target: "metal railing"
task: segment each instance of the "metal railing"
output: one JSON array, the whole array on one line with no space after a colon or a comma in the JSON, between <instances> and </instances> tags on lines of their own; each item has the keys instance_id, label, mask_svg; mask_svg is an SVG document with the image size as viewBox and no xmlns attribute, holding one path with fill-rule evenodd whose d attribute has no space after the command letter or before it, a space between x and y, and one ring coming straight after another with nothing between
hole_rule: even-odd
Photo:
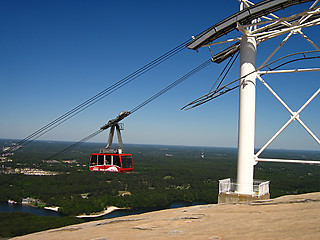
<instances>
[{"instance_id":1,"label":"metal railing","mask_svg":"<svg viewBox=\"0 0 320 240\"><path fill-rule=\"evenodd\" d=\"M269 194L269 185L270 181L260 180L255 180L254 179L252 196L256 197L260 197L264 195ZM228 194L229 193L237 193L238 185L234 179L228 178L227 179L219 180L219 193L224 193Z\"/></svg>"}]
</instances>

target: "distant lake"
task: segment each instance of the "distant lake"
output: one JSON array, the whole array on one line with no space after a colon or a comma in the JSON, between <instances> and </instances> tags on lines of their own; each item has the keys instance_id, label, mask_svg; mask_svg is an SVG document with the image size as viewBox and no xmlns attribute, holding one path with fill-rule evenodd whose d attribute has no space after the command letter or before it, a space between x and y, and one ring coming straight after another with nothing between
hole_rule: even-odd
<instances>
[{"instance_id":1,"label":"distant lake","mask_svg":"<svg viewBox=\"0 0 320 240\"><path fill-rule=\"evenodd\" d=\"M22 212L31 213L40 216L57 216L59 217L64 215L60 214L59 213L54 211L37 208L25 205L15 204L11 204L0 202L0 212Z\"/></svg>"},{"instance_id":2,"label":"distant lake","mask_svg":"<svg viewBox=\"0 0 320 240\"><path fill-rule=\"evenodd\" d=\"M120 209L112 212L104 216L105 219L109 219L119 217L132 215L145 213L148 212L157 211L167 209L179 208L183 207L199 205L203 205L207 203L203 202L195 202L191 203L185 202L172 202L168 207L156 208L147 208L129 209Z\"/></svg>"},{"instance_id":3,"label":"distant lake","mask_svg":"<svg viewBox=\"0 0 320 240\"><path fill-rule=\"evenodd\" d=\"M104 216L105 219L109 219L119 217L133 215L138 214L155 211L166 209L178 208L183 207L207 204L204 202L195 202L191 203L181 202L172 202L168 207L156 208L149 208L127 209L120 209L112 212ZM38 216L55 216L60 217L64 215L54 211L37 208L31 207L31 206L16 204L11 204L0 202L0 212L23 212L30 213L34 214Z\"/></svg>"}]
</instances>

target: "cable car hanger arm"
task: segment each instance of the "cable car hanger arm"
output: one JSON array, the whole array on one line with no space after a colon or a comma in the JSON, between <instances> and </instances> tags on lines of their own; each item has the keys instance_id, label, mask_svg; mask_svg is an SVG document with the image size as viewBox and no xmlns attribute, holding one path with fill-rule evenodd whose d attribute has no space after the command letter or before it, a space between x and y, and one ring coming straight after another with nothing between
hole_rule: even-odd
<instances>
[{"instance_id":1,"label":"cable car hanger arm","mask_svg":"<svg viewBox=\"0 0 320 240\"><path fill-rule=\"evenodd\" d=\"M101 131L111 128L110 131L108 141L108 143L106 147L100 150L100 153L115 153L122 154L123 148L123 146L121 134L121 129L118 122L122 120L131 114L129 111L121 111L118 116L114 119L109 120L107 124L106 124L100 128ZM111 148L113 140L114 132L115 128L116 130L116 131L118 139L118 143L119 145L117 149L113 149Z\"/></svg>"},{"instance_id":2,"label":"cable car hanger arm","mask_svg":"<svg viewBox=\"0 0 320 240\"><path fill-rule=\"evenodd\" d=\"M101 127L100 126L100 130L105 130L115 125L122 120L131 114L131 112L127 111L124 111L120 112L118 116L114 119L109 120L107 124L106 124Z\"/></svg>"}]
</instances>

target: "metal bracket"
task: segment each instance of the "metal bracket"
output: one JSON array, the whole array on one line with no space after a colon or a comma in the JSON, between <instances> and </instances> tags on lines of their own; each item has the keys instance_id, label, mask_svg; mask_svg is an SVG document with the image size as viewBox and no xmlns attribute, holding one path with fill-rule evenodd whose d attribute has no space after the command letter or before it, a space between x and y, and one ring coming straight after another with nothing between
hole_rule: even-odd
<instances>
[{"instance_id":1,"label":"metal bracket","mask_svg":"<svg viewBox=\"0 0 320 240\"><path fill-rule=\"evenodd\" d=\"M114 119L107 121L109 122L100 128L102 130L104 130L110 128L110 129L107 146L99 151L101 152L99 153L111 153L122 154L123 148L123 144L121 134L121 130L123 130L123 124L119 122L129 115L130 115L130 112L126 111L123 111ZM113 140L114 134L114 130L116 129L118 141L118 148L114 149L115 148L111 148Z\"/></svg>"},{"instance_id":2,"label":"metal bracket","mask_svg":"<svg viewBox=\"0 0 320 240\"><path fill-rule=\"evenodd\" d=\"M120 129L120 127L118 123L115 123L115 124L111 126L108 139L108 142L106 147L100 150L100 153L113 153L122 154L123 148L123 144ZM114 130L116 129L118 141L118 148L115 149L111 148L113 140L114 134Z\"/></svg>"}]
</instances>

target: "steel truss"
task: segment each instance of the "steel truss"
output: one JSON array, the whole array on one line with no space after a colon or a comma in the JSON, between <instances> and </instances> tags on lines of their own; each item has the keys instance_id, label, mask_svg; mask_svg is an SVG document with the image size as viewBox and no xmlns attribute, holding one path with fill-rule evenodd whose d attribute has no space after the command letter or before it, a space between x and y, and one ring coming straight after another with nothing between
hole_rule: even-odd
<instances>
[{"instance_id":1,"label":"steel truss","mask_svg":"<svg viewBox=\"0 0 320 240\"><path fill-rule=\"evenodd\" d=\"M277 70L273 69L267 70L261 70L264 68L269 66L269 61L290 38L293 35L299 35L315 48L317 52L320 52L320 48L306 35L303 33L302 29L305 28L320 25L320 11L319 0L315 0L307 10L285 17L279 17L273 13L270 13L266 16L262 16L254 20L249 24L243 24L237 23L236 29L241 32L244 36L221 41L217 41L204 44L200 47L208 47L232 42L236 43L229 47L235 51L223 51L235 53L242 38L249 38L254 39L257 45L263 42L282 35L286 35L279 45L278 45L256 70L249 73L245 76L216 89L186 105L183 109L189 109L198 106L224 94L246 83L245 79L250 75L254 75L253 79L259 79L260 81L286 109L287 109L291 116L290 118L258 152L254 154L252 164L254 165L260 162L276 162L297 163L320 164L320 161L297 160L283 159L268 159L259 157L261 154L279 135L292 121L297 120L301 125L320 146L320 140L307 126L299 117L301 113L308 105L320 92L320 88L312 95L298 111L293 111L281 98L267 83L262 77L262 75L269 74L291 73L312 72L320 71L320 68L296 69L285 69ZM240 9L250 8L255 4L247 0L239 0L241 3ZM234 85L230 85L241 82L243 84ZM230 56L224 56L224 59Z\"/></svg>"},{"instance_id":2,"label":"steel truss","mask_svg":"<svg viewBox=\"0 0 320 240\"><path fill-rule=\"evenodd\" d=\"M257 42L262 42L286 33L288 33L286 37L282 41L266 59L259 68L263 67L271 58L289 39L293 34L299 34L310 44L317 50L320 51L320 48L309 38L302 32L302 28L314 26L320 24L320 18L317 18L309 22L305 22L313 16L320 13L320 6L315 7L319 0L316 0L307 11L285 18L278 18L276 15L272 14L275 20L272 24L272 19L267 18L270 24L252 31L244 31L242 30L254 27L260 24L258 19L259 24L255 23L245 26L239 26L239 30L245 34L256 37ZM262 71L257 71L256 76L262 83L272 94L288 111L291 115L290 119L273 135L270 139L254 156L255 164L260 161L263 162L284 162L289 163L320 164L320 161L295 160L283 159L273 159L259 158L260 154L278 137L288 125L296 119L301 125L320 146L320 140L307 126L300 118L300 114L320 92L320 88L312 95L298 111L294 112L266 82L261 76L263 74L288 73L311 72L320 71L320 68L310 68L308 69L290 69L284 70ZM277 27L281 23L284 27L278 30L264 32L267 29ZM292 23L288 22L293 19L296 20ZM297 22L297 17L302 17L298 20Z\"/></svg>"},{"instance_id":3,"label":"steel truss","mask_svg":"<svg viewBox=\"0 0 320 240\"><path fill-rule=\"evenodd\" d=\"M309 104L320 92L320 88L311 96L299 110L295 112L290 109L290 108L280 97L262 78L259 73L258 75L257 73L257 77L262 83L272 94L288 111L291 115L290 119L281 127L278 131L254 156L255 163L262 161L267 162L265 161L276 162L301 163L320 164L320 161L311 161L301 160L269 159L259 158L259 155L277 138L280 134L293 120L297 120L302 126L320 146L320 141L317 137L307 126L300 118L300 114ZM301 73L304 70L309 71L314 69L301 69ZM286 73L287 71L285 70L283 71L280 72ZM261 73L266 73L266 71L262 71ZM316 71L320 71L320 69L316 69L318 70L313 70ZM269 72L270 73L273 71Z\"/></svg>"}]
</instances>

